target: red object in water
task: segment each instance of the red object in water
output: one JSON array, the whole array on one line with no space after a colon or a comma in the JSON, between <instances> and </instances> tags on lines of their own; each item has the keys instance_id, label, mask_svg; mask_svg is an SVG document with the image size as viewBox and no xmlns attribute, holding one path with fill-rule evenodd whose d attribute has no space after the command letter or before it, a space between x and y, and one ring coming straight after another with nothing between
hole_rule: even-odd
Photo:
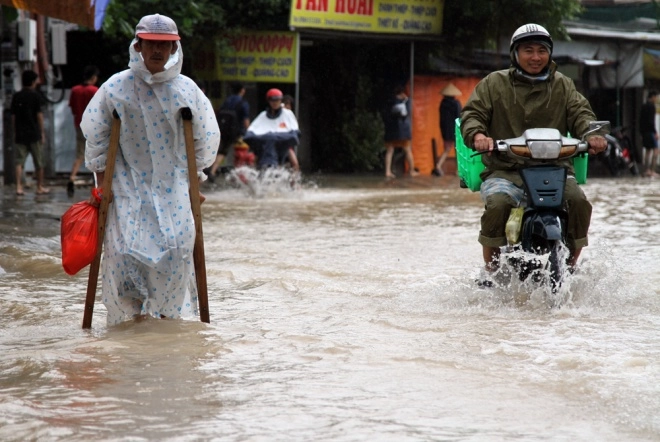
<instances>
[{"instance_id":1,"label":"red object in water","mask_svg":"<svg viewBox=\"0 0 660 442\"><path fill-rule=\"evenodd\" d=\"M98 208L93 206L86 201L82 201L70 207L63 215L61 221L61 231L62 265L66 273L70 275L74 275L93 261L96 255L97 250L98 228Z\"/></svg>"},{"instance_id":2,"label":"red object in water","mask_svg":"<svg viewBox=\"0 0 660 442\"><path fill-rule=\"evenodd\" d=\"M237 147L235 147L234 160L234 167L249 166L254 166L256 158L254 153L250 152L246 149Z\"/></svg>"}]
</instances>

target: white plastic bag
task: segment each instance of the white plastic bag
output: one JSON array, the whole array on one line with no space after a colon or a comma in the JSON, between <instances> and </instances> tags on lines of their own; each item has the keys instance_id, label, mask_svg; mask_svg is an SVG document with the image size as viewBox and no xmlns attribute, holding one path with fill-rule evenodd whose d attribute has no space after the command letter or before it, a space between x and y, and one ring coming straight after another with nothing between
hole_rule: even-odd
<instances>
[{"instance_id":1,"label":"white plastic bag","mask_svg":"<svg viewBox=\"0 0 660 442\"><path fill-rule=\"evenodd\" d=\"M511 209L509 217L506 224L505 230L508 243L511 245L518 243L520 237L522 220L524 209L523 207L517 207Z\"/></svg>"},{"instance_id":2,"label":"white plastic bag","mask_svg":"<svg viewBox=\"0 0 660 442\"><path fill-rule=\"evenodd\" d=\"M392 112L396 115L401 117L405 117L408 115L407 106L406 108L406 103L404 100L404 102L396 104L392 107Z\"/></svg>"}]
</instances>

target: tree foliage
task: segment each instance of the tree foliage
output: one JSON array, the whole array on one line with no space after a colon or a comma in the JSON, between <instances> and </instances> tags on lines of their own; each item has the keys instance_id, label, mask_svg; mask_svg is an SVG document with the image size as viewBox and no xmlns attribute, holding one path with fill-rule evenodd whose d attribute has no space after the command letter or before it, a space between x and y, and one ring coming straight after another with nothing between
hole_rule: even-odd
<instances>
[{"instance_id":1,"label":"tree foliage","mask_svg":"<svg viewBox=\"0 0 660 442\"><path fill-rule=\"evenodd\" d=\"M276 30L287 30L289 18L291 1L287 0L222 0L222 7L226 14L226 20L229 25L247 29Z\"/></svg>"},{"instance_id":2,"label":"tree foliage","mask_svg":"<svg viewBox=\"0 0 660 442\"><path fill-rule=\"evenodd\" d=\"M128 38L133 36L135 27L142 16L157 13L171 17L177 24L179 34L183 37L193 37L199 35L203 35L205 30L212 29L221 29L226 26L225 19L226 13L215 0L199 0L180 2L161 0L112 0L108 6L103 24L103 30L109 37Z\"/></svg>"},{"instance_id":3,"label":"tree foliage","mask_svg":"<svg viewBox=\"0 0 660 442\"><path fill-rule=\"evenodd\" d=\"M143 16L158 13L172 18L176 23L184 45L191 55L198 48L212 45L220 48L227 44L227 37L244 29L278 30L287 28L289 14L290 0L197 0L178 2L170 0L112 0L107 8L102 30L108 39L115 41L122 49L134 35L135 26ZM124 52L123 48L119 54L109 54L119 65L123 65Z\"/></svg>"},{"instance_id":4,"label":"tree foliage","mask_svg":"<svg viewBox=\"0 0 660 442\"><path fill-rule=\"evenodd\" d=\"M225 0L221 2L217 0L198 0L179 2L168 0L112 0L107 8L103 27L103 31L111 37L131 37L140 18L146 15L158 13L168 16L176 22L181 36L191 40L204 40L223 32L243 29L261 29L278 30L286 28L288 21L290 0Z\"/></svg>"},{"instance_id":5,"label":"tree foliage","mask_svg":"<svg viewBox=\"0 0 660 442\"><path fill-rule=\"evenodd\" d=\"M567 38L566 30L562 24L562 20L573 18L580 14L582 10L579 0L492 0L488 1L480 0L462 0L460 1L445 1L443 28L444 51L448 54L470 54L476 49L496 49L499 39L508 37L520 26L527 23L536 23L545 27L556 40Z\"/></svg>"}]
</instances>

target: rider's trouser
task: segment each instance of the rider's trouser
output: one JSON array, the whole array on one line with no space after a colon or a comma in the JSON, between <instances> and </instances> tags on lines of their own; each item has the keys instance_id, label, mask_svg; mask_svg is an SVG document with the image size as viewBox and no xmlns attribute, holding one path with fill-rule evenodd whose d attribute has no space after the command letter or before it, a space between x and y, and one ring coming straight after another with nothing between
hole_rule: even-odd
<instances>
[{"instance_id":1,"label":"rider's trouser","mask_svg":"<svg viewBox=\"0 0 660 442\"><path fill-rule=\"evenodd\" d=\"M501 192L488 193L485 197L482 191L482 196L485 200L485 210L481 218L481 229L478 240L482 245L492 247L501 247L507 245L507 240L505 234L505 226L509 216L511 208L517 206L515 199L507 193ZM567 246L572 251L588 245L587 235L591 219L592 207L574 177L568 176L566 183L564 197L568 207ZM512 174L512 181L521 182L517 171L514 178Z\"/></svg>"}]
</instances>

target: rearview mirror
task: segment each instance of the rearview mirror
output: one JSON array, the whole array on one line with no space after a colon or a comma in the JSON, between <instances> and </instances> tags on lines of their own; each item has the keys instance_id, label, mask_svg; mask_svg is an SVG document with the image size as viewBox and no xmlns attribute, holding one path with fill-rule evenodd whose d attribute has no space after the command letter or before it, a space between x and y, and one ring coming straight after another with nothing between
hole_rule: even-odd
<instances>
[{"instance_id":1,"label":"rearview mirror","mask_svg":"<svg viewBox=\"0 0 660 442\"><path fill-rule=\"evenodd\" d=\"M583 134L582 139L585 140L589 136L593 134L605 135L611 132L611 125L609 121L592 121L589 123L589 127L588 131Z\"/></svg>"},{"instance_id":2,"label":"rearview mirror","mask_svg":"<svg viewBox=\"0 0 660 442\"><path fill-rule=\"evenodd\" d=\"M593 132L598 131L602 129L604 129L609 133L611 130L611 126L609 121L591 121L589 124L589 132Z\"/></svg>"}]
</instances>

